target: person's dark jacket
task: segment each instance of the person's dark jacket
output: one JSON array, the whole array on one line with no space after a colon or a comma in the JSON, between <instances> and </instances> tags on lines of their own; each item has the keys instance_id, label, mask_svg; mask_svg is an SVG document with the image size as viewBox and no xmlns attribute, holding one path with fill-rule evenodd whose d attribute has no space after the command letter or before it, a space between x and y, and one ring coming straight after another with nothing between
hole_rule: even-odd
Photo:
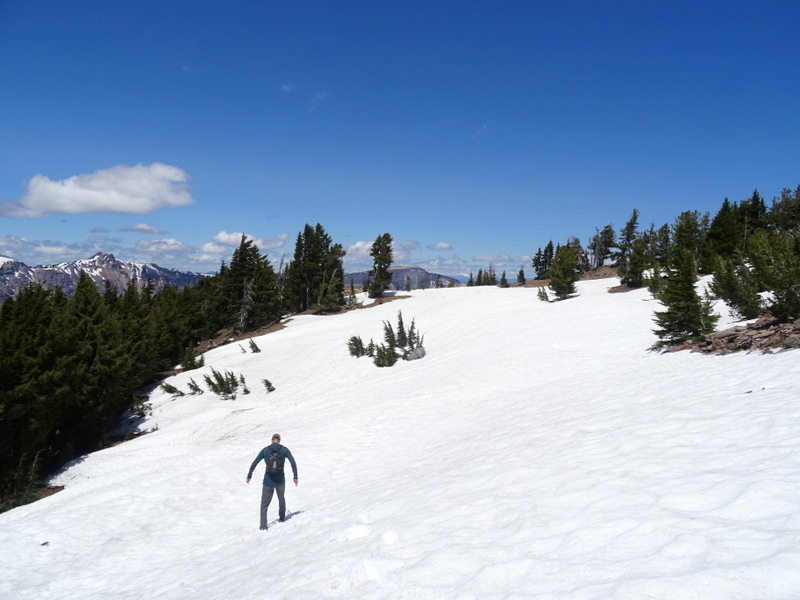
<instances>
[{"instance_id":1,"label":"person's dark jacket","mask_svg":"<svg viewBox=\"0 0 800 600\"><path fill-rule=\"evenodd\" d=\"M278 443L273 443L262 449L251 465L247 477L252 478L253 473L258 464L262 460L267 461L269 456L273 449L277 448L283 457L289 461L291 465L294 479L298 478L297 466L295 460L288 448ZM263 484L272 487L285 484L285 477L283 473L277 474L271 474L265 471Z\"/></svg>"}]
</instances>

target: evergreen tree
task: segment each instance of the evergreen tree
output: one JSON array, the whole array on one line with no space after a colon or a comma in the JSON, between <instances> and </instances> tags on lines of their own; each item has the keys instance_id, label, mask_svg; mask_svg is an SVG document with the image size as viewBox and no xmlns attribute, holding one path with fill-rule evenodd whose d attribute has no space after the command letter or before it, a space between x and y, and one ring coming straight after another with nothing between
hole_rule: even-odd
<instances>
[{"instance_id":1,"label":"evergreen tree","mask_svg":"<svg viewBox=\"0 0 800 600\"><path fill-rule=\"evenodd\" d=\"M594 270L603 266L606 260L610 259L612 248L616 247L616 234L612 225L608 224L601 231L596 229L596 233L592 238L587 248L591 257L590 264L590 268Z\"/></svg>"},{"instance_id":2,"label":"evergreen tree","mask_svg":"<svg viewBox=\"0 0 800 600\"><path fill-rule=\"evenodd\" d=\"M657 297L666 309L655 313L655 321L659 327L653 332L661 339L651 349L662 349L690 341L700 340L704 335L712 332L718 318L712 312L710 302L701 298L695 289L696 275L696 264L692 248L679 246L672 251L669 275L659 291Z\"/></svg>"},{"instance_id":3,"label":"evergreen tree","mask_svg":"<svg viewBox=\"0 0 800 600\"><path fill-rule=\"evenodd\" d=\"M759 285L756 277L748 266L731 258L724 258L720 255L716 255L712 265L714 276L710 288L715 295L725 301L734 315L745 319L756 318L762 309L762 301L759 293Z\"/></svg>"},{"instance_id":4,"label":"evergreen tree","mask_svg":"<svg viewBox=\"0 0 800 600\"><path fill-rule=\"evenodd\" d=\"M295 247L294 258L287 268L287 297L289 310L300 312L313 308L320 309L328 309L342 304L344 300L344 277L343 260L345 253L341 244L335 244L318 222L314 228L306 224L302 233L298 234Z\"/></svg>"},{"instance_id":5,"label":"evergreen tree","mask_svg":"<svg viewBox=\"0 0 800 600\"><path fill-rule=\"evenodd\" d=\"M517 278L517 283L523 285L527 282L526 281L525 272L523 267L521 267L518 273Z\"/></svg>"},{"instance_id":6,"label":"evergreen tree","mask_svg":"<svg viewBox=\"0 0 800 600\"><path fill-rule=\"evenodd\" d=\"M578 272L578 259L573 248L568 246L559 246L556 251L551 265L548 272L550 281L549 286L559 301L568 298L576 292L575 284L579 277Z\"/></svg>"},{"instance_id":7,"label":"evergreen tree","mask_svg":"<svg viewBox=\"0 0 800 600\"><path fill-rule=\"evenodd\" d=\"M767 307L773 315L782 320L788 320L800 317L800 235L781 231L758 230L750 239L748 246L748 253L752 266L754 275L760 283L759 288L772 292L772 299L768 302Z\"/></svg>"},{"instance_id":8,"label":"evergreen tree","mask_svg":"<svg viewBox=\"0 0 800 600\"><path fill-rule=\"evenodd\" d=\"M372 246L370 254L373 258L373 267L370 271L370 276L374 278L369 288L369 296L372 298L378 298L382 297L385 290L389 288L392 278L389 269L393 261L392 237L388 232L377 237Z\"/></svg>"},{"instance_id":9,"label":"evergreen tree","mask_svg":"<svg viewBox=\"0 0 800 600\"><path fill-rule=\"evenodd\" d=\"M548 271L553 260L555 252L552 240L550 240L544 249L538 249L532 260L532 266L534 270L536 280L540 280L545 279L549 276Z\"/></svg>"},{"instance_id":10,"label":"evergreen tree","mask_svg":"<svg viewBox=\"0 0 800 600\"><path fill-rule=\"evenodd\" d=\"M671 250L685 249L691 252L696 268L701 267L701 259L704 253L704 249L707 233L709 226L709 218L708 214L702 214L697 211L684 211L677 217L673 228ZM668 262L672 259L668 256Z\"/></svg>"},{"instance_id":11,"label":"evergreen tree","mask_svg":"<svg viewBox=\"0 0 800 600\"><path fill-rule=\"evenodd\" d=\"M617 271L620 278L624 281L627 279L628 265L633 247L633 243L637 236L639 211L634 208L630 218L620 233L619 241L617 245L618 249L613 255L617 262Z\"/></svg>"},{"instance_id":12,"label":"evergreen tree","mask_svg":"<svg viewBox=\"0 0 800 600\"><path fill-rule=\"evenodd\" d=\"M626 284L631 287L637 288L644 285L645 271L649 267L648 258L648 245L645 237L639 236L633 242L629 257L625 276L621 279L621 283Z\"/></svg>"},{"instance_id":13,"label":"evergreen tree","mask_svg":"<svg viewBox=\"0 0 800 600\"><path fill-rule=\"evenodd\" d=\"M800 227L800 185L793 191L787 188L783 189L779 198L775 198L771 209L767 216L768 226L772 229L784 232L797 234Z\"/></svg>"},{"instance_id":14,"label":"evergreen tree","mask_svg":"<svg viewBox=\"0 0 800 600\"><path fill-rule=\"evenodd\" d=\"M582 274L588 270L590 266L589 259L587 253L583 248L580 239L574 236L570 236L568 239L567 244L573 251L575 255L577 263L577 270Z\"/></svg>"},{"instance_id":15,"label":"evergreen tree","mask_svg":"<svg viewBox=\"0 0 800 600\"><path fill-rule=\"evenodd\" d=\"M724 259L731 259L742 255L744 237L738 213L738 208L725 198L720 209L710 223L707 236L703 262L710 264L714 262L714 257L718 256Z\"/></svg>"}]
</instances>

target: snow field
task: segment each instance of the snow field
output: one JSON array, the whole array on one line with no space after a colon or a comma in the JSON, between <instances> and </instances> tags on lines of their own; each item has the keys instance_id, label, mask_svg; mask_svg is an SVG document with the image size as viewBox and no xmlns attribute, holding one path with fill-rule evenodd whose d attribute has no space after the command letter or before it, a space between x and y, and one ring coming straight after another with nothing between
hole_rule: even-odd
<instances>
[{"instance_id":1,"label":"snow field","mask_svg":"<svg viewBox=\"0 0 800 600\"><path fill-rule=\"evenodd\" d=\"M180 389L212 368L244 374L252 393L226 403L210 394L172 399L159 390L152 394L153 414L143 426L157 431L82 459L55 479L67 489L47 499L0 515L0 598L364 598L709 599L796 600L800 595L800 408L800 353L715 355L651 354L654 302L646 291L608 295L613 280L579 282L579 296L563 303L540 303L534 289L462 288L411 292L411 297L339 316L296 316L284 330L256 339L262 353L244 353L236 343L207 353L205 369L177 375L169 381ZM277 430L299 463L300 486L287 485L287 507L300 513L264 532L257 531L262 464L249 485L243 482L251 461ZM397 310L425 336L426 358L385 369L349 356L346 343L351 334L382 341L382 320L396 324ZM267 395L260 381L266 377L278 388ZM274 500L269 518L278 516Z\"/></svg>"}]
</instances>

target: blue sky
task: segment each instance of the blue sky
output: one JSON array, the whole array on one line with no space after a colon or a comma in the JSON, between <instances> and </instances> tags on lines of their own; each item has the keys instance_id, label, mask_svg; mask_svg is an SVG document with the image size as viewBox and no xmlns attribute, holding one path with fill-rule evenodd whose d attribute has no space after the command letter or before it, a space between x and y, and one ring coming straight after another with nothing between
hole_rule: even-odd
<instances>
[{"instance_id":1,"label":"blue sky","mask_svg":"<svg viewBox=\"0 0 800 600\"><path fill-rule=\"evenodd\" d=\"M246 233L274 261L293 253L295 237L305 224L321 223L334 240L348 249L347 271L369 268L368 244L387 231L395 238L395 264L416 264L445 275L464 275L490 265L513 276L541 246L577 235L584 243L606 223L621 228L636 207L643 227L671 222L683 210L717 211L724 197L739 201L758 189L767 200L800 183L800 52L796 34L800 5L794 2L502 1L219 1L0 0L0 253L33 265L66 261L104 251L123 259L194 271L216 271Z\"/></svg>"}]
</instances>

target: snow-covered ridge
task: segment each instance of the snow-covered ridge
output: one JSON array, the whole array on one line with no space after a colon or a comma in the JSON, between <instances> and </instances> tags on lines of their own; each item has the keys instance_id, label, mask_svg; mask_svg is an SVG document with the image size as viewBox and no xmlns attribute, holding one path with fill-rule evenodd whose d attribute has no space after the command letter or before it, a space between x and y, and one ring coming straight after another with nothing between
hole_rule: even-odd
<instances>
[{"instance_id":1,"label":"snow-covered ridge","mask_svg":"<svg viewBox=\"0 0 800 600\"><path fill-rule=\"evenodd\" d=\"M151 395L152 414L141 427L156 431L78 461L55 480L67 489L47 499L0 515L0 597L27 600L36 598L275 599L613 599L796 600L800 586L800 361L798 352L717 356L683 353L660 355L645 351L654 342L652 313L660 307L645 290L615 295L605 292L616 280L578 282L579 297L555 304L538 301L535 289L480 287L412 291L409 298L335 316L297 316L282 330L253 340L262 352L248 352L246 344L231 344L206 353L204 369L175 375L168 382L184 391L214 368L244 376L252 392L227 403L210 394L172 398L159 389ZM286 491L291 520L258 531L261 465L249 486L244 480L251 461L277 430L298 461L300 485ZM351 335L381 340L384 321L394 321L399 310L425 334L426 358L385 369L349 355L346 344ZM731 324L723 305L721 329ZM277 387L267 395L264 377Z\"/></svg>"}]
</instances>

